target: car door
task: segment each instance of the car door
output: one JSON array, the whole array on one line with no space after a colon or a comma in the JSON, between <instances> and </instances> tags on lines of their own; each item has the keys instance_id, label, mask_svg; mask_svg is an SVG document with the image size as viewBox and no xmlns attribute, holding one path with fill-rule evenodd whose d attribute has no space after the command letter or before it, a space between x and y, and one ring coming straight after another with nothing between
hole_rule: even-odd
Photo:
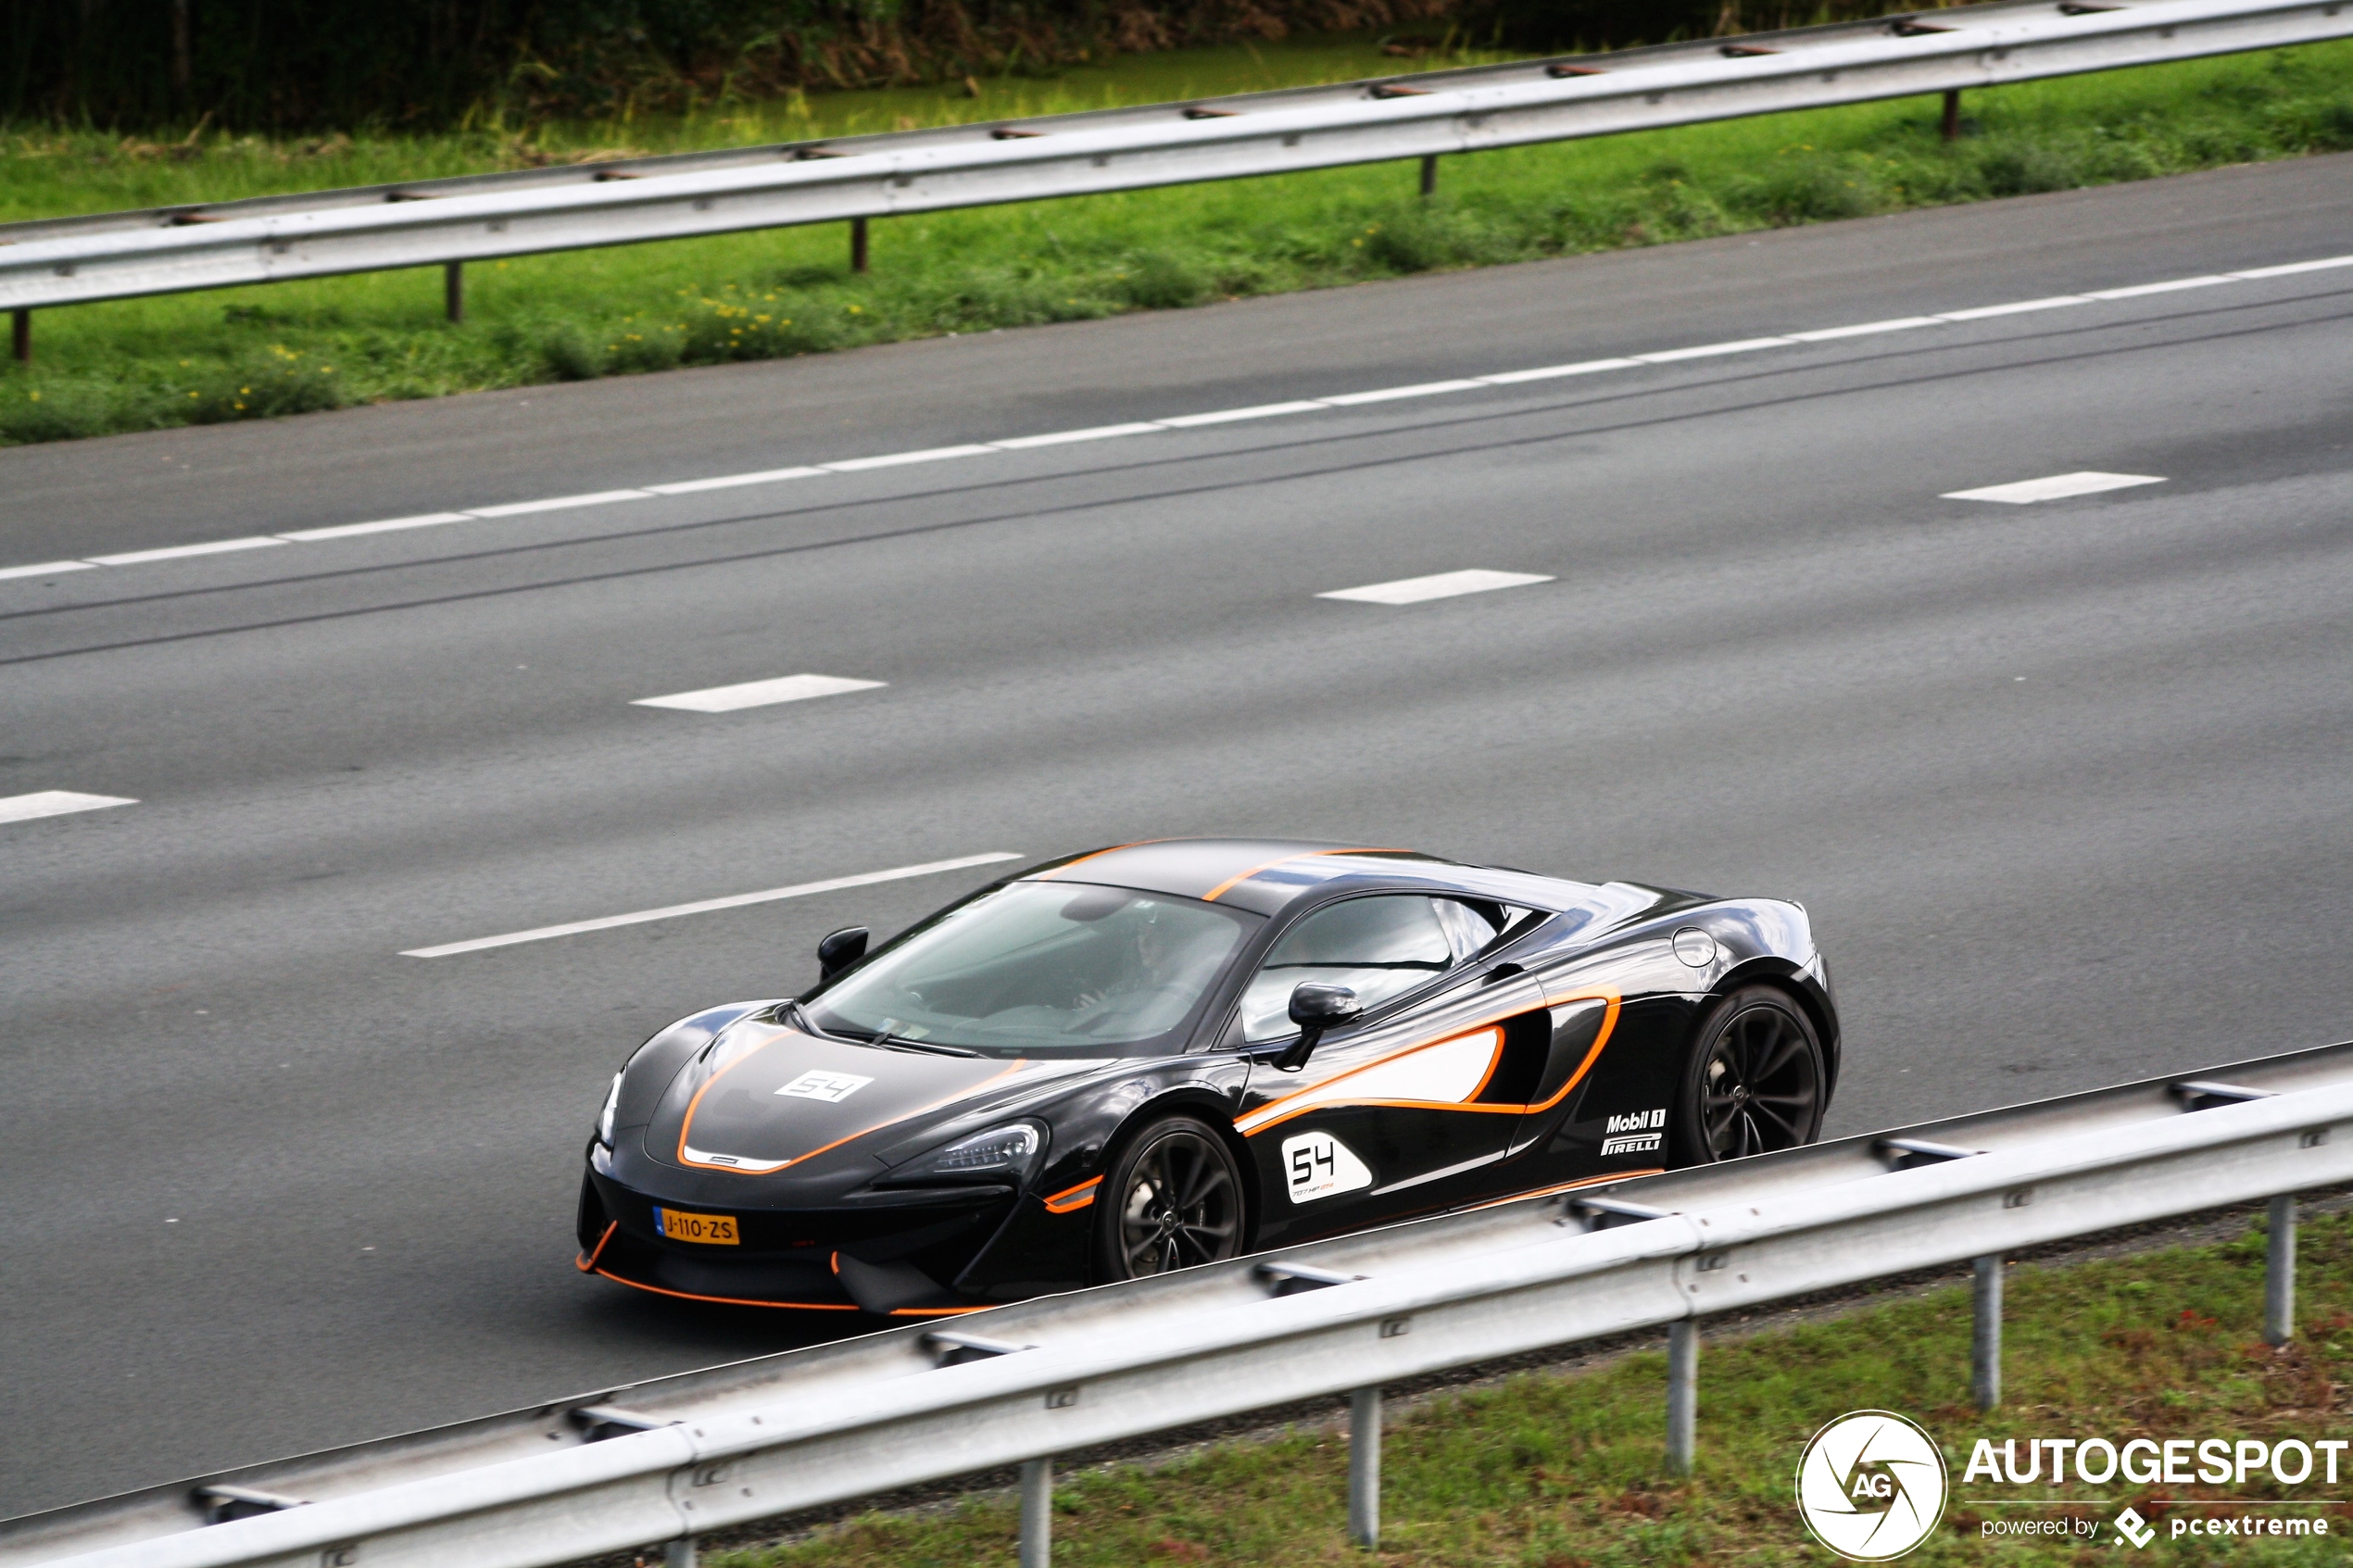
<instances>
[{"instance_id":1,"label":"car door","mask_svg":"<svg viewBox=\"0 0 2353 1568\"><path fill-rule=\"evenodd\" d=\"M1369 894L1313 909L1277 938L1244 989L1234 1027L1254 1060L1235 1124L1251 1148L1260 1181L1262 1244L1339 1231L1448 1207L1481 1190L1481 1172L1500 1160L1521 1111L1516 1104L1489 1103L1488 1093L1516 1060L1515 1017L1542 1015L1543 997L1536 982L1510 967L1482 972L1460 913L1424 894ZM1298 1035L1287 1018L1290 994L1302 982L1348 986L1357 994L1365 1022L1326 1036L1302 1069L1286 1073L1274 1061Z\"/></svg>"}]
</instances>

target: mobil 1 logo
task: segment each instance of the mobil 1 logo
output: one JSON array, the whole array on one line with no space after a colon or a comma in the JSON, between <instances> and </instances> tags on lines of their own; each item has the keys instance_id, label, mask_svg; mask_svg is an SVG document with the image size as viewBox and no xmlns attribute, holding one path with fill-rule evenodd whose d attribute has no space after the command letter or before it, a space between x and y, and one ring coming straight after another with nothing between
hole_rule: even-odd
<instances>
[{"instance_id":1,"label":"mobil 1 logo","mask_svg":"<svg viewBox=\"0 0 2353 1568\"><path fill-rule=\"evenodd\" d=\"M1374 1177L1361 1158L1344 1143L1326 1133L1304 1133L1286 1139L1279 1148L1288 1194L1292 1203L1302 1203L1369 1186Z\"/></svg>"},{"instance_id":2,"label":"mobil 1 logo","mask_svg":"<svg viewBox=\"0 0 2353 1568\"><path fill-rule=\"evenodd\" d=\"M1608 1116L1601 1152L1604 1157L1627 1154L1655 1152L1662 1147L1667 1110L1661 1108Z\"/></svg>"}]
</instances>

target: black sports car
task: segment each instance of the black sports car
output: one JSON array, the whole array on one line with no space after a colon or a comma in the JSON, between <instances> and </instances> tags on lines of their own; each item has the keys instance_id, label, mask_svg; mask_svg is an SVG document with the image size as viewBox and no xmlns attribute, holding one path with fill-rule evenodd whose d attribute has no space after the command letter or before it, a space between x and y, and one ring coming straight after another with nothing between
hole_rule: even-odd
<instances>
[{"instance_id":1,"label":"black sports car","mask_svg":"<svg viewBox=\"0 0 2353 1568\"><path fill-rule=\"evenodd\" d=\"M1800 905L1715 897L1618 882L1591 884L1389 849L1270 841L1181 840L1128 845L1053 861L990 884L869 952L863 929L836 932L820 945L821 983L797 999L745 1001L698 1012L650 1038L615 1077L590 1144L579 1213L580 1269L639 1288L697 1299L909 1317L947 1313L1440 1211L1801 1144L1817 1138L1839 1067L1839 1032L1826 969Z\"/></svg>"}]
</instances>

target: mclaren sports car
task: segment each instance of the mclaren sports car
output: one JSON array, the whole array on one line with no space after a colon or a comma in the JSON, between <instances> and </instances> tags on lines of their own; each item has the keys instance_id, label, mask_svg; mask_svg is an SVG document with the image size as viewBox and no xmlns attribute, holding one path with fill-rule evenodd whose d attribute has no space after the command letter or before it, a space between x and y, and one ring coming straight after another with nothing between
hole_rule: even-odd
<instances>
[{"instance_id":1,"label":"mclaren sports car","mask_svg":"<svg viewBox=\"0 0 2353 1568\"><path fill-rule=\"evenodd\" d=\"M614 1077L589 1141L578 1216L579 1270L641 1289L700 1300L916 1318L1180 1268L1284 1243L1814 1141L1838 1077L1839 1031L1827 971L1802 906L1779 899L1718 897L1622 882L1583 883L1386 848L1268 841L1179 840L1129 845L1057 859L989 884L875 947L855 927L820 943L818 984L796 997L741 1001L699 1011L654 1035Z\"/></svg>"}]
</instances>

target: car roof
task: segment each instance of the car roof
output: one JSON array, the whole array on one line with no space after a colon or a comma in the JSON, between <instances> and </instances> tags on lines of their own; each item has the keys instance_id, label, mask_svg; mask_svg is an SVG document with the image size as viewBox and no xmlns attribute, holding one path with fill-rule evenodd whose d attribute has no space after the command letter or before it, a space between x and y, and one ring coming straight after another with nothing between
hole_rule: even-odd
<instances>
[{"instance_id":1,"label":"car roof","mask_svg":"<svg viewBox=\"0 0 2353 1568\"><path fill-rule=\"evenodd\" d=\"M1402 847L1286 839L1176 838L1126 844L1067 858L1024 873L1021 880L1097 883L1194 898L1268 915L1278 914L1294 903L1343 883L1453 890L1555 910L1613 901L1592 884L1453 861Z\"/></svg>"}]
</instances>

